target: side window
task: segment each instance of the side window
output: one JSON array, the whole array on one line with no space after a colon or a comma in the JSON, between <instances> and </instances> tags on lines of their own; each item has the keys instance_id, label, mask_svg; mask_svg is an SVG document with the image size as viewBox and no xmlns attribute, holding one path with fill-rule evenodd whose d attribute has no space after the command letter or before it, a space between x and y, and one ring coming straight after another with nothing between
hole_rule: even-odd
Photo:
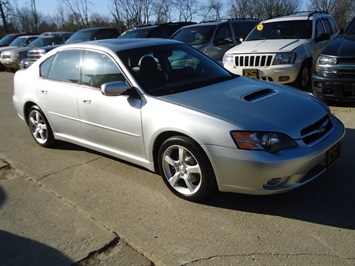
<instances>
[{"instance_id":1,"label":"side window","mask_svg":"<svg viewBox=\"0 0 355 266\"><path fill-rule=\"evenodd\" d=\"M55 38L53 42L53 44L62 44L64 42L64 38L60 36L59 36L55 37Z\"/></svg>"},{"instance_id":2,"label":"side window","mask_svg":"<svg viewBox=\"0 0 355 266\"><path fill-rule=\"evenodd\" d=\"M232 22L232 26L235 34L235 36L237 39L242 38L244 39L250 32L258 23L256 22L242 21L240 22Z\"/></svg>"},{"instance_id":3,"label":"side window","mask_svg":"<svg viewBox=\"0 0 355 266\"><path fill-rule=\"evenodd\" d=\"M232 43L232 35L231 30L228 24L222 24L217 30L215 38L213 44L216 45L228 44Z\"/></svg>"},{"instance_id":4,"label":"side window","mask_svg":"<svg viewBox=\"0 0 355 266\"><path fill-rule=\"evenodd\" d=\"M48 74L48 79L56 80L61 81L73 83L79 83L79 62L80 64L81 51L75 50L66 50L68 51L63 51L59 53L55 56L54 60Z\"/></svg>"},{"instance_id":5,"label":"side window","mask_svg":"<svg viewBox=\"0 0 355 266\"><path fill-rule=\"evenodd\" d=\"M147 37L152 38L167 38L170 36L167 36L166 31L166 27L157 27L153 29L152 30L149 36Z\"/></svg>"},{"instance_id":6,"label":"side window","mask_svg":"<svg viewBox=\"0 0 355 266\"><path fill-rule=\"evenodd\" d=\"M334 34L332 26L330 23L329 19L328 18L324 18L323 21L326 31L326 33L330 33L328 34L332 35Z\"/></svg>"},{"instance_id":7,"label":"side window","mask_svg":"<svg viewBox=\"0 0 355 266\"><path fill-rule=\"evenodd\" d=\"M318 19L316 22L316 39L320 37L321 35L325 33L325 30L322 22L321 19Z\"/></svg>"},{"instance_id":8,"label":"side window","mask_svg":"<svg viewBox=\"0 0 355 266\"><path fill-rule=\"evenodd\" d=\"M118 33L115 29L103 29L99 30L96 37L95 36L95 40L106 39L110 38L114 38L118 37L119 34Z\"/></svg>"},{"instance_id":9,"label":"side window","mask_svg":"<svg viewBox=\"0 0 355 266\"><path fill-rule=\"evenodd\" d=\"M339 31L338 25L337 24L334 18L333 17L329 17L329 20L333 29L334 33L338 33Z\"/></svg>"},{"instance_id":10,"label":"side window","mask_svg":"<svg viewBox=\"0 0 355 266\"><path fill-rule=\"evenodd\" d=\"M82 73L81 84L91 86L96 88L100 88L102 84L115 81L126 81L120 70L114 61L107 55L99 52L87 51L85 53L82 65Z\"/></svg>"}]
</instances>

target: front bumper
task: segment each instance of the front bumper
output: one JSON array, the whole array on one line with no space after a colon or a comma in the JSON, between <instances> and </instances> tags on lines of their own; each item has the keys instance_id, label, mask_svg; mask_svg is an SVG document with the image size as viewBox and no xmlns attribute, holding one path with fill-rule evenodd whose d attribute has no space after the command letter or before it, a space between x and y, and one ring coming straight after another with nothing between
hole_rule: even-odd
<instances>
[{"instance_id":1,"label":"front bumper","mask_svg":"<svg viewBox=\"0 0 355 266\"><path fill-rule=\"evenodd\" d=\"M312 76L312 90L315 95L320 98L324 100L332 100L351 101L355 101L355 77L349 78L329 77L325 77L314 74Z\"/></svg>"},{"instance_id":2,"label":"front bumper","mask_svg":"<svg viewBox=\"0 0 355 266\"><path fill-rule=\"evenodd\" d=\"M251 73L255 69L257 76L248 76L250 77L259 79L261 80L275 82L281 84L288 84L293 82L297 79L299 71L301 66L298 64L289 64L285 65L273 65L266 67L243 67L231 66L225 65L224 67L232 73L248 77L245 73Z\"/></svg>"},{"instance_id":3,"label":"front bumper","mask_svg":"<svg viewBox=\"0 0 355 266\"><path fill-rule=\"evenodd\" d=\"M4 65L4 67L14 69L19 69L20 67L21 59L15 58L5 58L0 60L2 65Z\"/></svg>"},{"instance_id":4,"label":"front bumper","mask_svg":"<svg viewBox=\"0 0 355 266\"><path fill-rule=\"evenodd\" d=\"M327 155L329 158L329 151L337 151L340 147L340 142L345 134L345 129L342 123L336 118L333 119L334 131L325 139L321 142L311 147L309 147L300 141L298 147L283 150L275 154L262 151L250 151L235 149L227 149L223 147L213 146L207 148L213 156L210 157L216 175L218 186L220 191L259 195L266 195L282 193L292 190L306 184L321 175L331 165L327 163Z\"/></svg>"}]
</instances>

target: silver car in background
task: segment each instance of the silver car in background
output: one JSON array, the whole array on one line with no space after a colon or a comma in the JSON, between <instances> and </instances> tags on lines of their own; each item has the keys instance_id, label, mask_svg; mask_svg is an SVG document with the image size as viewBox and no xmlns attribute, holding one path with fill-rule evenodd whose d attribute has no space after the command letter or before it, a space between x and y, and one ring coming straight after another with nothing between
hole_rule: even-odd
<instances>
[{"instance_id":1,"label":"silver car in background","mask_svg":"<svg viewBox=\"0 0 355 266\"><path fill-rule=\"evenodd\" d=\"M344 125L332 114L327 106L311 94L293 88L237 76L230 73L214 61L186 44L171 40L153 39L134 39L120 40L110 39L62 46L50 51L28 69L16 72L14 79L14 90L13 101L18 114L27 124L33 137L38 144L45 147L53 146L56 140L68 141L136 164L161 174L169 189L182 198L193 201L200 201L218 189L222 191L262 195L286 192L307 183L322 174L339 157L341 140L345 133Z\"/></svg>"}]
</instances>

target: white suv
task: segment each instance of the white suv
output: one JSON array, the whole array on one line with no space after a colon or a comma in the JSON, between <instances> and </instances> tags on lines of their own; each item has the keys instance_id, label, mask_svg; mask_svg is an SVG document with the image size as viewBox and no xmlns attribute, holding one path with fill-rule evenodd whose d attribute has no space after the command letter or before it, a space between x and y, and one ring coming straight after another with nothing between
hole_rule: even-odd
<instances>
[{"instance_id":1,"label":"white suv","mask_svg":"<svg viewBox=\"0 0 355 266\"><path fill-rule=\"evenodd\" d=\"M290 84L301 89L306 90L310 90L312 66L318 55L339 33L338 27L334 18L327 13L321 12L313 12L315 13L290 15L269 19L262 22L255 27L241 44L234 47L226 52L223 58L224 67L233 73L283 84Z\"/></svg>"}]
</instances>

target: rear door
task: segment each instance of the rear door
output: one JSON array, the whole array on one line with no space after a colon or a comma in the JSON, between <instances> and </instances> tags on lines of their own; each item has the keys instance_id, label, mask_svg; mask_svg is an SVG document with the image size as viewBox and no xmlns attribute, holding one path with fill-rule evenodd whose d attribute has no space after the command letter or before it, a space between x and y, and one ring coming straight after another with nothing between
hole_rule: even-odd
<instances>
[{"instance_id":1,"label":"rear door","mask_svg":"<svg viewBox=\"0 0 355 266\"><path fill-rule=\"evenodd\" d=\"M76 137L80 135L80 125L77 107L77 94L80 89L79 82L79 67L81 55L81 51L77 50L70 50L66 51L63 51L51 57L41 64L40 71L40 75L42 78L38 84L37 90L38 96L42 109L46 112L45 116L49 119L53 132L69 136L75 136Z\"/></svg>"}]
</instances>

